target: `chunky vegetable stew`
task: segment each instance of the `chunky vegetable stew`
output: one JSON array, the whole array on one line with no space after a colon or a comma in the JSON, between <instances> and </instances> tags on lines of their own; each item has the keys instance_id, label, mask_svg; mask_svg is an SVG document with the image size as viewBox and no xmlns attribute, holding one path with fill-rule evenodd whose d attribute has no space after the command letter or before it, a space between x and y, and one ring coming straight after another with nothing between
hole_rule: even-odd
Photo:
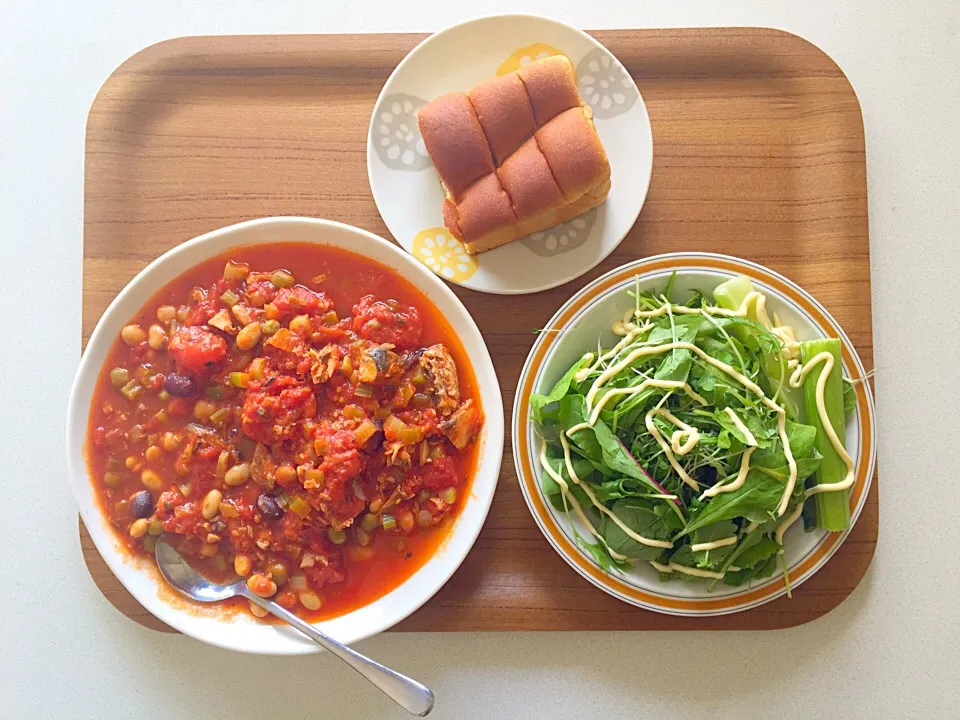
<instances>
[{"instance_id":1,"label":"chunky vegetable stew","mask_svg":"<svg viewBox=\"0 0 960 720\"><path fill-rule=\"evenodd\" d=\"M484 419L469 364L449 324L414 287L388 269L352 253L318 245L276 244L239 249L200 265L159 292L117 338L99 380L91 409L88 452L91 472L103 510L133 552L151 554L160 533L175 533L176 545L198 569L213 577L245 576L249 589L313 619L338 615L375 600L407 579L435 550L462 504L476 460L476 441ZM263 610L250 604L250 611L262 618Z\"/></svg>"}]
</instances>

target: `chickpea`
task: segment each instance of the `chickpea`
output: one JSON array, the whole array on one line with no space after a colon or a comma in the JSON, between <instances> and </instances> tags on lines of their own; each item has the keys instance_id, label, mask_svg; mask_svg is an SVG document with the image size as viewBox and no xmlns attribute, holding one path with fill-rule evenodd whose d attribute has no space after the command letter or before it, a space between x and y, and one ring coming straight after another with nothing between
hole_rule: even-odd
<instances>
[{"instance_id":1,"label":"chickpea","mask_svg":"<svg viewBox=\"0 0 960 720\"><path fill-rule=\"evenodd\" d=\"M228 486L232 487L241 485L247 482L250 476L250 467L249 463L241 463L232 467L226 471L224 478L224 483Z\"/></svg>"},{"instance_id":2,"label":"chickpea","mask_svg":"<svg viewBox=\"0 0 960 720\"><path fill-rule=\"evenodd\" d=\"M146 334L140 326L136 324L131 324L122 328L121 335L123 342L129 346L134 346L139 344L146 340Z\"/></svg>"},{"instance_id":3,"label":"chickpea","mask_svg":"<svg viewBox=\"0 0 960 720\"><path fill-rule=\"evenodd\" d=\"M164 329L160 325L151 325L148 331L148 344L151 349L159 351L165 349L167 344L167 335Z\"/></svg>"},{"instance_id":4,"label":"chickpea","mask_svg":"<svg viewBox=\"0 0 960 720\"><path fill-rule=\"evenodd\" d=\"M246 576L251 572L252 566L252 560L250 556L242 553L235 555L234 564L234 569L236 574L240 576Z\"/></svg>"},{"instance_id":5,"label":"chickpea","mask_svg":"<svg viewBox=\"0 0 960 720\"><path fill-rule=\"evenodd\" d=\"M236 343L238 348L242 351L247 351L252 349L259 343L261 336L261 325L257 322L252 322L243 327L236 336Z\"/></svg>"},{"instance_id":6,"label":"chickpea","mask_svg":"<svg viewBox=\"0 0 960 720\"><path fill-rule=\"evenodd\" d=\"M159 321L167 324L176 318L176 307L169 305L163 305L158 307L156 315Z\"/></svg>"},{"instance_id":7,"label":"chickpea","mask_svg":"<svg viewBox=\"0 0 960 720\"><path fill-rule=\"evenodd\" d=\"M216 406L214 402L206 399L199 399L194 406L194 417L201 422L207 422L212 414L216 411Z\"/></svg>"},{"instance_id":8,"label":"chickpea","mask_svg":"<svg viewBox=\"0 0 960 720\"><path fill-rule=\"evenodd\" d=\"M167 431L161 436L161 445L164 450L171 453L177 449L179 444L179 439L173 432Z\"/></svg>"},{"instance_id":9,"label":"chickpea","mask_svg":"<svg viewBox=\"0 0 960 720\"><path fill-rule=\"evenodd\" d=\"M222 499L222 494L218 489L213 489L208 492L202 503L202 515L206 520L210 520L217 516L219 512L219 506Z\"/></svg>"},{"instance_id":10,"label":"chickpea","mask_svg":"<svg viewBox=\"0 0 960 720\"><path fill-rule=\"evenodd\" d=\"M155 445L149 446L145 452L145 457L147 461L151 462L155 462L159 459L161 455L161 451L160 447Z\"/></svg>"},{"instance_id":11,"label":"chickpea","mask_svg":"<svg viewBox=\"0 0 960 720\"><path fill-rule=\"evenodd\" d=\"M269 613L267 610L262 608L258 605L252 601L249 601L249 607L251 614L258 618L262 618L266 617Z\"/></svg>"},{"instance_id":12,"label":"chickpea","mask_svg":"<svg viewBox=\"0 0 960 720\"><path fill-rule=\"evenodd\" d=\"M134 538L141 538L146 534L149 527L149 522L146 518L141 518L132 523L129 529L130 536Z\"/></svg>"},{"instance_id":13,"label":"chickpea","mask_svg":"<svg viewBox=\"0 0 960 720\"><path fill-rule=\"evenodd\" d=\"M260 597L268 598L276 594L278 588L276 583L261 574L257 573L249 576L246 582L247 587L251 592Z\"/></svg>"},{"instance_id":14,"label":"chickpea","mask_svg":"<svg viewBox=\"0 0 960 720\"><path fill-rule=\"evenodd\" d=\"M157 472L148 469L143 471L141 475L141 481L144 486L149 489L158 492L164 489L164 480Z\"/></svg>"},{"instance_id":15,"label":"chickpea","mask_svg":"<svg viewBox=\"0 0 960 720\"><path fill-rule=\"evenodd\" d=\"M307 609L313 611L319 610L322 605L322 598L314 592L304 591L299 594L300 603Z\"/></svg>"}]
</instances>

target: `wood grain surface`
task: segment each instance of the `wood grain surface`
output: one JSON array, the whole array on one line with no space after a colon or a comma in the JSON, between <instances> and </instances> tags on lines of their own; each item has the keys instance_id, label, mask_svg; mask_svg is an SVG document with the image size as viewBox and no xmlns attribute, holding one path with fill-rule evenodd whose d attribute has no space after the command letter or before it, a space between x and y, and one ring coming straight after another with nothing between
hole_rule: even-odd
<instances>
[{"instance_id":1,"label":"wood grain surface","mask_svg":"<svg viewBox=\"0 0 960 720\"><path fill-rule=\"evenodd\" d=\"M863 126L858 102L850 83L830 58L798 36L763 29L608 30L594 33L631 71L647 105L654 134L654 169L649 194L636 226L609 259L576 281L537 295L508 298L453 288L477 321L495 361L507 417L523 362L534 340L531 330L542 325L571 294L598 275L639 256L682 250L716 251L755 260L783 274L812 292L844 326L869 371L873 365L869 252ZM105 82L90 111L86 139L83 289L83 343L112 298L145 265L170 247L215 228L263 215L303 215L336 219L389 238L366 181L365 142L370 113L384 81L421 35L186 37L151 46L126 62ZM877 539L878 509L876 480L857 526L835 557L793 595L744 613L713 618L676 618L633 608L594 588L564 563L537 530L519 491L508 440L497 494L484 529L462 567L428 604L396 628L404 630L772 629L798 625L830 611L855 588L871 561ZM121 612L148 627L169 630L128 595L103 562L81 524L82 551L96 584Z\"/></svg>"}]
</instances>

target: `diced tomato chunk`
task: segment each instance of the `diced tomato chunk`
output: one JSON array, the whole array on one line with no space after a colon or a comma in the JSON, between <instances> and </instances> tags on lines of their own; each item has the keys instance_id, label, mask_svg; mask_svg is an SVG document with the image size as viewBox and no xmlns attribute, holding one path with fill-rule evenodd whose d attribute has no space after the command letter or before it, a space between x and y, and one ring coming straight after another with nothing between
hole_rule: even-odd
<instances>
[{"instance_id":1,"label":"diced tomato chunk","mask_svg":"<svg viewBox=\"0 0 960 720\"><path fill-rule=\"evenodd\" d=\"M305 287L298 285L293 287L279 289L272 303L280 313L280 317L288 319L299 314L307 314L312 315L325 313L333 308L333 304L325 294L312 291Z\"/></svg>"},{"instance_id":2,"label":"diced tomato chunk","mask_svg":"<svg viewBox=\"0 0 960 720\"><path fill-rule=\"evenodd\" d=\"M411 475L420 489L439 490L457 486L461 484L460 472L455 459L449 456L445 456L436 459L425 465L418 467Z\"/></svg>"},{"instance_id":3,"label":"diced tomato chunk","mask_svg":"<svg viewBox=\"0 0 960 720\"><path fill-rule=\"evenodd\" d=\"M312 388L292 377L283 375L276 378L260 387L248 389L245 394L241 417L242 428L249 437L260 442L270 443L296 438L300 431L299 422L312 395Z\"/></svg>"},{"instance_id":4,"label":"diced tomato chunk","mask_svg":"<svg viewBox=\"0 0 960 720\"><path fill-rule=\"evenodd\" d=\"M187 326L178 329L173 335L168 346L168 351L176 364L179 371L198 376L204 376L210 373L225 356L227 352L227 342L213 331L205 327Z\"/></svg>"},{"instance_id":5,"label":"diced tomato chunk","mask_svg":"<svg viewBox=\"0 0 960 720\"><path fill-rule=\"evenodd\" d=\"M418 310L411 306L399 306L395 308L385 302L376 299L371 294L363 298L353 309L354 318L353 323L354 329L360 337L378 343L390 343L399 348L413 348L419 345L423 330L422 321Z\"/></svg>"}]
</instances>

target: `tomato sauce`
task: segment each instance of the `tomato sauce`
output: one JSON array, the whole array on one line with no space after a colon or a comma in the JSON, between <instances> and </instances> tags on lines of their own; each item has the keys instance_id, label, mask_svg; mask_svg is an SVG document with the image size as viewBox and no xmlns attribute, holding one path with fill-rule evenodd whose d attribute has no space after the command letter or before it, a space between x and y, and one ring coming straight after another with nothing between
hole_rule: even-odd
<instances>
[{"instance_id":1,"label":"tomato sauce","mask_svg":"<svg viewBox=\"0 0 960 720\"><path fill-rule=\"evenodd\" d=\"M418 289L389 269L345 250L312 244L278 243L235 249L200 264L160 290L128 324L112 346L97 383L91 407L87 449L89 469L101 509L130 553L151 555L158 536L164 532L197 569L216 579L245 576L249 588L314 621L336 616L373 602L406 580L431 557L446 536L466 498L477 461L477 438L484 420L477 386L468 358L449 323Z\"/></svg>"}]
</instances>

